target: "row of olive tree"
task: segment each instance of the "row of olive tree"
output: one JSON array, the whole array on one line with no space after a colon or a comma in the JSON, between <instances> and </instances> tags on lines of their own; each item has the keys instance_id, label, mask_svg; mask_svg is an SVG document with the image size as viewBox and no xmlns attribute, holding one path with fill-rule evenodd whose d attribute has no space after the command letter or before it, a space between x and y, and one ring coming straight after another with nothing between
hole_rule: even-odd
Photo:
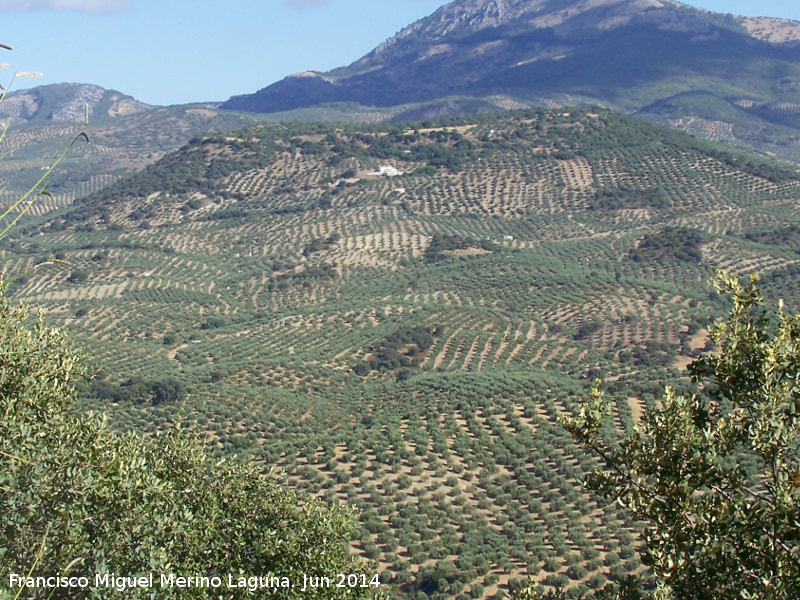
<instances>
[{"instance_id":1,"label":"row of olive tree","mask_svg":"<svg viewBox=\"0 0 800 600\"><path fill-rule=\"evenodd\" d=\"M597 470L587 481L590 488L626 508L643 526L642 562L650 568L644 575L608 587L593 598L624 600L792 600L800 597L800 315L788 315L780 302L776 320L762 306L762 295L754 275L747 286L721 271L715 281L718 292L729 295L733 305L728 317L709 330L717 350L694 361L690 367L698 391L683 395L668 387L658 406L647 411L634 431L620 438L609 424L612 408L597 381L586 404L577 416L562 421L584 448L598 455L606 468ZM561 590L546 593L534 583L512 595L515 600L567 598Z\"/></svg>"},{"instance_id":2,"label":"row of olive tree","mask_svg":"<svg viewBox=\"0 0 800 600\"><path fill-rule=\"evenodd\" d=\"M165 573L215 576L280 576L299 587L283 591L283 597L329 598L366 596L376 588L301 590L304 576L332 576L338 573L364 573L367 584L375 574L349 556L348 544L353 521L348 510L306 497L285 488L258 463L240 460L215 460L205 453L197 437L177 430L150 440L136 434L119 435L111 431L102 415L80 413L76 408L75 383L90 374L82 355L74 350L64 332L45 326L40 317L31 327L25 308L11 305L0 289L0 575L0 595L20 592L9 588L9 574L37 576L88 576L93 583L95 574L106 572L134 576ZM25 588L25 598L54 598L114 597L119 593L109 589ZM203 598L217 596L214 589L164 589L156 597ZM248 589L225 590L229 597L249 597Z\"/></svg>"}]
</instances>

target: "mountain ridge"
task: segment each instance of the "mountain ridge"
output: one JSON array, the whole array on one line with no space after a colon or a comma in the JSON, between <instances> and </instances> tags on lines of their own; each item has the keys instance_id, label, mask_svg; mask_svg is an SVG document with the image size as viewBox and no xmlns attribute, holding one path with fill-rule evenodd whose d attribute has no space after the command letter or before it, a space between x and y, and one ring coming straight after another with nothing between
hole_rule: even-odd
<instances>
[{"instance_id":1,"label":"mountain ridge","mask_svg":"<svg viewBox=\"0 0 800 600\"><path fill-rule=\"evenodd\" d=\"M479 110L499 110L512 103L521 106L556 106L593 104L631 113L681 93L706 91L727 102L787 103L800 105L800 23L788 20L718 14L671 0L461 0L443 6L429 16L411 24L350 65L322 73L312 71L298 72L249 95L235 96L223 103L220 108L251 112L276 113L354 103L362 113L382 113L384 119L401 120ZM756 142L749 133L736 138L737 144L794 161L800 160L800 132L790 119L780 124L789 128ZM713 118L705 119L708 129L717 127ZM740 123L726 123L735 129Z\"/></svg>"},{"instance_id":2,"label":"mountain ridge","mask_svg":"<svg viewBox=\"0 0 800 600\"><path fill-rule=\"evenodd\" d=\"M4 156L0 169L0 204L13 203L39 180L43 170L50 168L54 160L82 129L87 133L92 143L75 145L59 167L48 175L48 190L51 195L39 199L31 209L33 214L42 214L70 204L75 199L97 190L154 162L166 153L180 147L194 137L210 130L229 130L262 120L258 115L219 111L218 104L204 103L164 107L145 104L124 93L90 84L63 83L11 91L0 104L0 128L9 125L0 142L0 151Z\"/></svg>"},{"instance_id":3,"label":"mountain ridge","mask_svg":"<svg viewBox=\"0 0 800 600\"><path fill-rule=\"evenodd\" d=\"M7 94L0 106L0 121L11 119L28 123L33 121L84 122L84 120L95 122L115 117L140 113L156 107L137 100L133 97L113 89L107 89L95 84L75 83L59 83L12 91Z\"/></svg>"},{"instance_id":4,"label":"mountain ridge","mask_svg":"<svg viewBox=\"0 0 800 600\"><path fill-rule=\"evenodd\" d=\"M584 20L588 12L606 9L612 18L608 21L593 21L596 28L603 29L619 26L645 10L670 6L688 6L670 0L463 0L459 2L452 2L441 7L431 15L412 24L376 48L373 52L379 53L389 46L413 32L424 31L433 39L442 38L465 29L473 33L487 27L495 27L524 19L538 28L552 27L563 24L576 17ZM560 6L560 9L552 10L553 6Z\"/></svg>"}]
</instances>

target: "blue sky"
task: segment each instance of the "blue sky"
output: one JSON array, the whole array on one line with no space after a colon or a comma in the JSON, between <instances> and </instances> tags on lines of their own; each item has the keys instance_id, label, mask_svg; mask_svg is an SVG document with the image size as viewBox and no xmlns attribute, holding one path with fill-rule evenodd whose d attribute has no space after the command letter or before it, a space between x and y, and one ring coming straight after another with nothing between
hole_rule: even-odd
<instances>
[{"instance_id":1,"label":"blue sky","mask_svg":"<svg viewBox=\"0 0 800 600\"><path fill-rule=\"evenodd\" d=\"M15 82L15 88L65 81L96 84L121 91L147 103L166 104L221 100L236 94L251 93L293 72L305 70L323 71L352 62L404 27L447 3L443 0L0 0L1 42L14 46L14 51L0 54L0 62L8 62L10 67L0 72L0 82L7 83L14 71L41 71L46 77ZM688 0L689 4L724 13L784 17L800 21L800 0Z\"/></svg>"}]
</instances>

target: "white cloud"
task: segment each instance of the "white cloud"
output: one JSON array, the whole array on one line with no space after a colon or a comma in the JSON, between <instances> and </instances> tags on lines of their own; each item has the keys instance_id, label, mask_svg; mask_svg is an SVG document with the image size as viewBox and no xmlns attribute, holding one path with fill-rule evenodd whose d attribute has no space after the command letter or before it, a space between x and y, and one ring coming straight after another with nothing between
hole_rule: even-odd
<instances>
[{"instance_id":1,"label":"white cloud","mask_svg":"<svg viewBox=\"0 0 800 600\"><path fill-rule=\"evenodd\" d=\"M117 12L127 7L127 0L0 0L0 11L32 11L65 10L100 13L104 13Z\"/></svg>"}]
</instances>

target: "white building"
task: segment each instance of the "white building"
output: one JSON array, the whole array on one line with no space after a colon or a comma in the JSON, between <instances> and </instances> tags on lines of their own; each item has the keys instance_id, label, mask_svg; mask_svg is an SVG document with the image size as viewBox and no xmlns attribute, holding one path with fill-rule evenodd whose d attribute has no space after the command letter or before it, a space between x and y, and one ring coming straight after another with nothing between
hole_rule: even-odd
<instances>
[{"instance_id":1,"label":"white building","mask_svg":"<svg viewBox=\"0 0 800 600\"><path fill-rule=\"evenodd\" d=\"M394 176L400 174L395 167L387 165L379 165L377 173L382 176Z\"/></svg>"}]
</instances>

